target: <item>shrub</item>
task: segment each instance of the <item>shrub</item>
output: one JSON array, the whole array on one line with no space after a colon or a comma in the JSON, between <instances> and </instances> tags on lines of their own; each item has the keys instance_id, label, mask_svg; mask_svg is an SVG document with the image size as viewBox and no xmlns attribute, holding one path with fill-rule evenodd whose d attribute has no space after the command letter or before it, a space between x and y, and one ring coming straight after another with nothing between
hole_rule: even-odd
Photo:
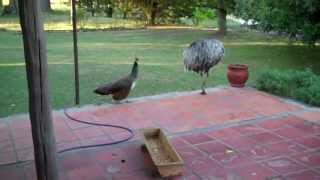
<instances>
[{"instance_id":1,"label":"shrub","mask_svg":"<svg viewBox=\"0 0 320 180\"><path fill-rule=\"evenodd\" d=\"M278 95L293 98L304 102L308 104L313 105L320 106L320 76L315 75L309 68L303 71L293 70L283 70L270 69L264 70L258 75L256 82L256 87L257 89Z\"/></svg>"},{"instance_id":2,"label":"shrub","mask_svg":"<svg viewBox=\"0 0 320 180\"><path fill-rule=\"evenodd\" d=\"M215 14L213 9L207 8L201 8L197 7L193 13L193 15L192 19L195 25L199 25L202 22L209 19L213 19L215 18Z\"/></svg>"},{"instance_id":3,"label":"shrub","mask_svg":"<svg viewBox=\"0 0 320 180\"><path fill-rule=\"evenodd\" d=\"M275 70L265 70L258 76L256 84L257 89L262 90L267 92L271 92L274 94L284 96L288 94L289 94L289 79L290 79L288 74L281 73L281 71Z\"/></svg>"},{"instance_id":4,"label":"shrub","mask_svg":"<svg viewBox=\"0 0 320 180\"><path fill-rule=\"evenodd\" d=\"M81 8L80 8L78 9L77 10L77 15L79 24L81 29L83 29L85 26L86 22L88 19L88 18L87 14L85 10Z\"/></svg>"}]
</instances>

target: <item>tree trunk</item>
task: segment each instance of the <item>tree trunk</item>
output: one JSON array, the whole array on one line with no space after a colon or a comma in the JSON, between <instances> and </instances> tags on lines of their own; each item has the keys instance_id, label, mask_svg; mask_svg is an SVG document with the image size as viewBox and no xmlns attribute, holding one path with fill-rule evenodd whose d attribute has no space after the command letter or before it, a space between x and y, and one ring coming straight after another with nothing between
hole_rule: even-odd
<instances>
[{"instance_id":1,"label":"tree trunk","mask_svg":"<svg viewBox=\"0 0 320 180\"><path fill-rule=\"evenodd\" d=\"M41 10L44 12L47 12L51 10L50 0L40 0L41 4L40 2L41 6Z\"/></svg>"},{"instance_id":2,"label":"tree trunk","mask_svg":"<svg viewBox=\"0 0 320 180\"><path fill-rule=\"evenodd\" d=\"M112 18L113 14L113 7L109 6L111 7L107 7L106 9L106 13L107 17Z\"/></svg>"},{"instance_id":3,"label":"tree trunk","mask_svg":"<svg viewBox=\"0 0 320 180\"><path fill-rule=\"evenodd\" d=\"M28 84L29 100L29 113L31 122L31 126L34 149L34 154L36 167L37 177L38 180L59 180L56 156L56 150L54 133L52 119L52 115L50 103L47 73L47 66L46 43L43 30L43 23L40 17L40 0L19 0L19 11L21 28L23 37L24 51Z\"/></svg>"},{"instance_id":4,"label":"tree trunk","mask_svg":"<svg viewBox=\"0 0 320 180\"><path fill-rule=\"evenodd\" d=\"M151 12L150 23L151 25L155 25L156 12L154 11Z\"/></svg>"},{"instance_id":5,"label":"tree trunk","mask_svg":"<svg viewBox=\"0 0 320 180\"><path fill-rule=\"evenodd\" d=\"M16 0L10 0L9 3L9 5L5 6L4 7L2 14L17 14L18 10L18 1Z\"/></svg>"},{"instance_id":6,"label":"tree trunk","mask_svg":"<svg viewBox=\"0 0 320 180\"><path fill-rule=\"evenodd\" d=\"M156 2L155 1L152 5L150 16L150 23L151 25L155 25L155 21L158 8L158 3Z\"/></svg>"},{"instance_id":7,"label":"tree trunk","mask_svg":"<svg viewBox=\"0 0 320 180\"><path fill-rule=\"evenodd\" d=\"M93 2L92 0L89 0L88 3L89 8L92 16L94 17L95 15L95 11L94 7Z\"/></svg>"},{"instance_id":8,"label":"tree trunk","mask_svg":"<svg viewBox=\"0 0 320 180\"><path fill-rule=\"evenodd\" d=\"M146 14L147 20L148 25L155 25L155 21L156 17L154 12L152 11L151 11Z\"/></svg>"},{"instance_id":9,"label":"tree trunk","mask_svg":"<svg viewBox=\"0 0 320 180\"><path fill-rule=\"evenodd\" d=\"M148 25L152 24L151 21L151 13L149 11L147 14L146 12L147 23Z\"/></svg>"},{"instance_id":10,"label":"tree trunk","mask_svg":"<svg viewBox=\"0 0 320 180\"><path fill-rule=\"evenodd\" d=\"M113 7L110 7L108 13L108 17L111 18L113 17Z\"/></svg>"},{"instance_id":11,"label":"tree trunk","mask_svg":"<svg viewBox=\"0 0 320 180\"><path fill-rule=\"evenodd\" d=\"M226 21L227 12L225 4L225 1L223 0L219 0L217 1L218 5L217 3L218 10L217 8L218 24L218 33L224 36L225 35L227 34L227 19Z\"/></svg>"},{"instance_id":12,"label":"tree trunk","mask_svg":"<svg viewBox=\"0 0 320 180\"><path fill-rule=\"evenodd\" d=\"M123 14L123 19L127 19L127 11L124 11Z\"/></svg>"}]
</instances>

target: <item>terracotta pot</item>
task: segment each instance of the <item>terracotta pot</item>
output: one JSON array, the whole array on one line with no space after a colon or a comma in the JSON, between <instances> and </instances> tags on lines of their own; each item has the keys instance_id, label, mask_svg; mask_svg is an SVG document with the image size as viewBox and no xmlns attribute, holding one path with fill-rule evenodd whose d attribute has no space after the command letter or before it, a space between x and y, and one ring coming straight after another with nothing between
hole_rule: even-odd
<instances>
[{"instance_id":1,"label":"terracotta pot","mask_svg":"<svg viewBox=\"0 0 320 180\"><path fill-rule=\"evenodd\" d=\"M249 76L248 67L247 65L239 64L231 64L229 65L228 66L228 71L227 75L229 82L232 87L244 87L246 82L247 81Z\"/></svg>"}]
</instances>

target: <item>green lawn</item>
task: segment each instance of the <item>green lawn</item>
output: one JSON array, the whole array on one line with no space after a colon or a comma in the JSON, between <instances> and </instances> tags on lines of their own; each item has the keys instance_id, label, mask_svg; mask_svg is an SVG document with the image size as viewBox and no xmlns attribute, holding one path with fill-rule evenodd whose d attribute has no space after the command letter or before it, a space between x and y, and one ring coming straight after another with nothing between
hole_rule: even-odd
<instances>
[{"instance_id":1,"label":"green lawn","mask_svg":"<svg viewBox=\"0 0 320 180\"><path fill-rule=\"evenodd\" d=\"M92 32L79 32L79 56L80 62L81 104L89 104L109 102L110 98L97 96L92 93L93 89L103 83L116 79L130 72L134 54L140 58L140 78L136 87L130 96L133 97L151 95L175 91L188 91L200 88L200 78L194 73L184 73L182 63L182 51L189 43L197 39L212 37L213 31L203 30L171 30L143 30ZM249 65L250 71L249 85L253 85L258 72L263 68L300 68L310 67L318 73L320 72L320 47L310 47L299 44L290 44L285 40L278 38L272 38L258 33L238 32L232 32L222 40L226 49L226 56L224 61L212 71L208 84L211 87L227 83L226 74L228 63L244 63ZM6 116L16 113L27 112L27 90L21 33L13 32L0 32L0 90L0 117ZM73 64L72 37L70 32L53 32L47 33L49 72L49 78L51 86L52 104L55 109L72 105L74 97L73 90Z\"/></svg>"}]
</instances>

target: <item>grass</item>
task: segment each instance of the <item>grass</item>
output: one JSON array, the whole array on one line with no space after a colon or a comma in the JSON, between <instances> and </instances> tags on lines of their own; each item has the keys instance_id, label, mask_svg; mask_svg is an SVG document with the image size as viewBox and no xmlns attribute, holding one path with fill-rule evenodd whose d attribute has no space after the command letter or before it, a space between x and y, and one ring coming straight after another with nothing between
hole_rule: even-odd
<instances>
[{"instance_id":1,"label":"grass","mask_svg":"<svg viewBox=\"0 0 320 180\"><path fill-rule=\"evenodd\" d=\"M106 31L79 32L80 85L81 104L95 104L110 102L110 98L97 96L92 93L93 89L102 84L119 78L128 73L132 65L134 54L141 58L140 78L136 87L130 96L133 97L151 95L175 91L188 91L200 88L200 77L193 73L184 73L182 62L182 51L191 42L198 39L213 37L214 31L210 30L190 29L142 29L138 30ZM243 32L237 23L228 21L232 31L222 40L226 48L226 58L212 72L207 85L211 87L222 84L228 84L226 77L227 65L231 63L241 63L248 64L250 69L250 78L248 84L253 86L258 72L265 68L300 69L308 67L320 74L320 46L310 47L298 43L292 44L283 39L252 32ZM17 17L13 16L0 17L0 29L5 30L0 32L0 100L0 117L28 111L27 86L22 41ZM52 104L55 109L73 105L74 100L73 61L72 32L51 32L57 30L71 30L71 25L68 16L68 7L66 6L57 11L45 14L45 29L51 31L46 33L47 37L48 60L49 66L49 76ZM84 18L85 22L81 25L83 29L104 29L112 27L119 28L138 28L144 26L140 22L129 20L113 19L102 17ZM201 27L215 26L216 21L205 21Z\"/></svg>"},{"instance_id":2,"label":"grass","mask_svg":"<svg viewBox=\"0 0 320 180\"><path fill-rule=\"evenodd\" d=\"M96 32L79 32L79 56L80 62L81 104L88 104L109 102L110 98L96 96L91 92L94 88L103 83L116 79L129 72L135 55L141 58L140 78L136 87L130 97L144 96L175 91L188 91L200 88L200 78L194 73L184 73L182 63L182 51L189 43L197 39L212 37L213 31L179 29L181 30L140 30ZM320 47L310 47L299 44L289 44L285 40L268 37L262 34L245 32L232 32L223 39L226 49L226 56L223 62L212 71L208 84L211 87L222 84L227 84L226 73L228 63L244 63L249 65L250 71L249 85L253 85L258 72L266 68L299 69L310 67L317 72L320 73ZM27 112L27 87L21 35L15 32L0 32L0 91L0 116L5 116L16 113ZM61 32L52 32L47 34L48 49L49 79L51 86L51 96L53 107L58 108L73 105L73 69L72 38L71 33Z\"/></svg>"}]
</instances>

